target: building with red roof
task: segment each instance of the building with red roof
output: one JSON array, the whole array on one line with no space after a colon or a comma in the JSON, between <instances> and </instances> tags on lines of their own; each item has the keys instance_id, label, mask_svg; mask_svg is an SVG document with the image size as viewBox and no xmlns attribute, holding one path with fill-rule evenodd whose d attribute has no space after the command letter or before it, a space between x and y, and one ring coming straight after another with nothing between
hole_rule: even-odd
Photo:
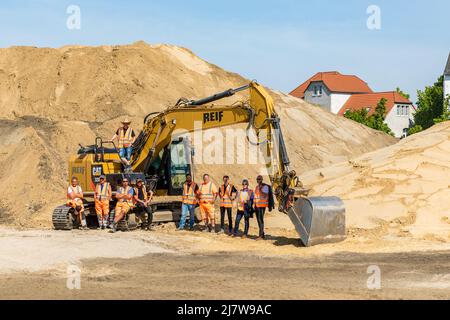
<instances>
[{"instance_id":1,"label":"building with red roof","mask_svg":"<svg viewBox=\"0 0 450 320\"><path fill-rule=\"evenodd\" d=\"M374 93L365 81L354 75L344 75L338 72L334 71L332 72L319 72L291 92L290 95L303 99L309 103L319 106L326 110L338 115L342 116L348 111L367 109L369 114L373 114L377 105L382 98L386 99L386 122L393 132L395 136L400 138L404 136L412 125L413 114L415 110L411 101L410 101L395 91Z\"/></svg>"}]
</instances>

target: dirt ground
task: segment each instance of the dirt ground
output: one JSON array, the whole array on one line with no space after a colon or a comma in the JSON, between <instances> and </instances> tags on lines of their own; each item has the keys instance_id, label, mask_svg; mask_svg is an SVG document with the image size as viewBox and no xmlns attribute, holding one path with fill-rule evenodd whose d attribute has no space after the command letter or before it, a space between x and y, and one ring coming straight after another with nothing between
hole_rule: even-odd
<instances>
[{"instance_id":1,"label":"dirt ground","mask_svg":"<svg viewBox=\"0 0 450 320\"><path fill-rule=\"evenodd\" d=\"M369 235L351 237L343 243L318 246L311 248L302 247L294 234L275 228L271 229L267 241L257 241L250 239L231 238L226 235L207 234L199 232L175 232L173 226L166 225L153 232L140 231L112 234L101 231L83 231L61 232L49 230L28 230L1 229L0 245L0 299L446 299L450 298L450 248L448 244L431 242L410 243L387 239L374 242ZM367 269L371 266L378 266L381 277L381 290L368 290L367 283L370 276ZM80 268L80 290L68 290L68 266Z\"/></svg>"}]
</instances>

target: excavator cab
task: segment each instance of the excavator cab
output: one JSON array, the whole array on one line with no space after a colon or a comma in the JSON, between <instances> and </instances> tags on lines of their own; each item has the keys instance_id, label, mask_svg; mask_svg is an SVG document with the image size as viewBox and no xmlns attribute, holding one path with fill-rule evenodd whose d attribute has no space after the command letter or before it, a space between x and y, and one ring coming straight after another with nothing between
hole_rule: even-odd
<instances>
[{"instance_id":1,"label":"excavator cab","mask_svg":"<svg viewBox=\"0 0 450 320\"><path fill-rule=\"evenodd\" d=\"M163 149L150 165L148 171L146 172L146 176L156 178L156 184L153 189L156 195L162 195L175 196L182 195L183 183L186 179L186 174L192 174L192 150L189 139L185 138L179 138Z\"/></svg>"}]
</instances>

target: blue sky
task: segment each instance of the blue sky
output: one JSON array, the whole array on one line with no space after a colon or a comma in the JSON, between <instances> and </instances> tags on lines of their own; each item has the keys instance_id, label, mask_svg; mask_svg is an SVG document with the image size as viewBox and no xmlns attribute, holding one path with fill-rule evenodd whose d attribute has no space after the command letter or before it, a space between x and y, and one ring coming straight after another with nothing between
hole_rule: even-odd
<instances>
[{"instance_id":1,"label":"blue sky","mask_svg":"<svg viewBox=\"0 0 450 320\"><path fill-rule=\"evenodd\" d=\"M201 57L228 70L242 74L272 88L288 92L318 71L338 70L343 73L356 74L369 83L373 90L382 91L394 90L398 86L411 94L415 103L416 90L433 83L443 71L450 49L450 0L389 0L342 0L303 1L299 0L257 1L252 0L204 1L195 0L185 1L144 1L28 0L3 0L0 5L0 46L25 45L58 47L69 44L93 45L112 44L126 44L141 40L151 43L168 43L188 47ZM81 10L81 30L70 30L65 26L68 15L65 11L69 5L78 5ZM377 5L381 10L381 30L370 30L365 26L369 16L366 12L368 5Z\"/></svg>"}]
</instances>

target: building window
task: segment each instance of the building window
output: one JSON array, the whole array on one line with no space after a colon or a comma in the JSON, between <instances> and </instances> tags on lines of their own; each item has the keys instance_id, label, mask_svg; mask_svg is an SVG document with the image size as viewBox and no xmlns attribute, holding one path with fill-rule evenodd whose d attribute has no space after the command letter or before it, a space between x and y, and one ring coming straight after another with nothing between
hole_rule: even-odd
<instances>
[{"instance_id":1,"label":"building window","mask_svg":"<svg viewBox=\"0 0 450 320\"><path fill-rule=\"evenodd\" d=\"M400 116L409 116L410 114L410 106L408 105L397 105L397 115Z\"/></svg>"},{"instance_id":2,"label":"building window","mask_svg":"<svg viewBox=\"0 0 450 320\"><path fill-rule=\"evenodd\" d=\"M322 96L323 92L323 88L322 85L315 85L313 88L313 96Z\"/></svg>"}]
</instances>

